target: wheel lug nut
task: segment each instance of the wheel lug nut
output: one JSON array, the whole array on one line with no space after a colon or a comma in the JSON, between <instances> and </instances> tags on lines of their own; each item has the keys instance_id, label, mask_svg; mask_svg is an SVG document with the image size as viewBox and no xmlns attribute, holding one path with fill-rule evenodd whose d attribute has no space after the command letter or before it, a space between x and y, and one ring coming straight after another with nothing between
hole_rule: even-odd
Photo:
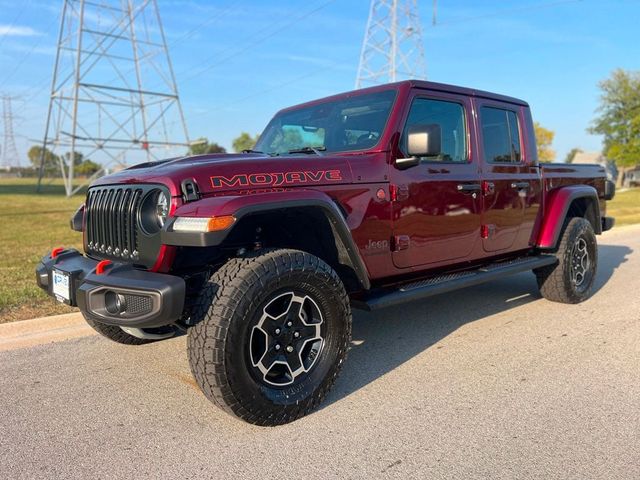
<instances>
[{"instance_id":1,"label":"wheel lug nut","mask_svg":"<svg viewBox=\"0 0 640 480\"><path fill-rule=\"evenodd\" d=\"M290 327L292 326L292 322L290 320L288 323L287 321L287 326Z\"/></svg>"},{"instance_id":2,"label":"wheel lug nut","mask_svg":"<svg viewBox=\"0 0 640 480\"><path fill-rule=\"evenodd\" d=\"M275 350L277 350L277 351L281 349L281 345L280 344L276 344L275 346Z\"/></svg>"},{"instance_id":3,"label":"wheel lug nut","mask_svg":"<svg viewBox=\"0 0 640 480\"><path fill-rule=\"evenodd\" d=\"M289 353L293 352L294 348L293 350L293 347L290 345L286 347L286 351Z\"/></svg>"},{"instance_id":4,"label":"wheel lug nut","mask_svg":"<svg viewBox=\"0 0 640 480\"><path fill-rule=\"evenodd\" d=\"M299 332L294 332L294 337L297 338L301 335L300 334Z\"/></svg>"},{"instance_id":5,"label":"wheel lug nut","mask_svg":"<svg viewBox=\"0 0 640 480\"><path fill-rule=\"evenodd\" d=\"M281 331L280 328L276 328L275 330L275 334L278 335L282 332Z\"/></svg>"}]
</instances>

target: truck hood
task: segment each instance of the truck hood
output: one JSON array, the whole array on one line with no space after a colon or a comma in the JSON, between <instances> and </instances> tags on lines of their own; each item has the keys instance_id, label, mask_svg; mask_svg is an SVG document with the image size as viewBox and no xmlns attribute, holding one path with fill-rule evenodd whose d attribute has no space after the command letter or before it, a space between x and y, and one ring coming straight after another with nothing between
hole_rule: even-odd
<instances>
[{"instance_id":1,"label":"truck hood","mask_svg":"<svg viewBox=\"0 0 640 480\"><path fill-rule=\"evenodd\" d=\"M348 161L344 156L334 155L291 155L272 157L260 154L217 154L186 157L140 164L100 178L93 185L152 183L167 185L173 196L181 195L181 184L183 180L192 179L196 182L201 193L210 194L248 190L258 190L343 184L352 182L352 172Z\"/></svg>"}]
</instances>

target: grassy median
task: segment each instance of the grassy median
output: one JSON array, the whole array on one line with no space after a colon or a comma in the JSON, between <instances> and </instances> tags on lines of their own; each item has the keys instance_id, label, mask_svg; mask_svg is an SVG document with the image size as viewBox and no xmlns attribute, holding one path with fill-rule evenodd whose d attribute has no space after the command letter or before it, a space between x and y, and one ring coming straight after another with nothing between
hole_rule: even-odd
<instances>
[{"instance_id":1,"label":"grassy median","mask_svg":"<svg viewBox=\"0 0 640 480\"><path fill-rule=\"evenodd\" d=\"M607 203L607 215L614 217L616 220L615 226L620 226L640 223L640 188L634 188L617 193L613 200Z\"/></svg>"},{"instance_id":2,"label":"grassy median","mask_svg":"<svg viewBox=\"0 0 640 480\"><path fill-rule=\"evenodd\" d=\"M68 199L64 194L64 190L61 181L44 180L41 194L35 194L35 179L0 179L0 323L48 315L71 312L72 309L56 302L46 295L36 286L34 269L41 257L55 246L82 247L82 235L69 229L69 221L71 216L84 199L83 193Z\"/></svg>"},{"instance_id":3,"label":"grassy median","mask_svg":"<svg viewBox=\"0 0 640 480\"><path fill-rule=\"evenodd\" d=\"M34 269L41 256L56 246L76 247L81 250L82 235L69 229L69 220L74 211L83 202L83 193L70 198L65 197L61 181L45 180L42 194L35 194L35 181L31 179L0 179L0 323L73 311L72 309L56 302L46 295L36 286ZM616 217L616 226L640 223L640 188L618 193L613 201L608 204L607 214Z\"/></svg>"}]
</instances>

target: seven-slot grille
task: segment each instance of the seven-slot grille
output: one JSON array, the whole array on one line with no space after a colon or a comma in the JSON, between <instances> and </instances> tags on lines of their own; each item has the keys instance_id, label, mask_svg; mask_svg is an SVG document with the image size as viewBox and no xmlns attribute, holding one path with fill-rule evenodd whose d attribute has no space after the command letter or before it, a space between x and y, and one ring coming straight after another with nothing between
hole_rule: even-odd
<instances>
[{"instance_id":1,"label":"seven-slot grille","mask_svg":"<svg viewBox=\"0 0 640 480\"><path fill-rule=\"evenodd\" d=\"M119 186L117 187L101 187L90 189L88 193L85 210L87 243L88 251L126 260L138 260L139 255L137 242L138 232L137 221L138 213L143 195L143 190L135 186Z\"/></svg>"}]
</instances>

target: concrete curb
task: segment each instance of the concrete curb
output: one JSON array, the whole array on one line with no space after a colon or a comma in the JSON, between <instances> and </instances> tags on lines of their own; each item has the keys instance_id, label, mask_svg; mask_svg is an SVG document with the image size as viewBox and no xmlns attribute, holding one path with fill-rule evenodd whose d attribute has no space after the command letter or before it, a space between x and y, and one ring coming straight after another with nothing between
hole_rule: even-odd
<instances>
[{"instance_id":1,"label":"concrete curb","mask_svg":"<svg viewBox=\"0 0 640 480\"><path fill-rule=\"evenodd\" d=\"M37 318L36 319L0 324L0 352L20 349L43 344L58 342L74 338L84 337L97 334L85 321L81 313L70 313L61 315Z\"/></svg>"}]
</instances>

